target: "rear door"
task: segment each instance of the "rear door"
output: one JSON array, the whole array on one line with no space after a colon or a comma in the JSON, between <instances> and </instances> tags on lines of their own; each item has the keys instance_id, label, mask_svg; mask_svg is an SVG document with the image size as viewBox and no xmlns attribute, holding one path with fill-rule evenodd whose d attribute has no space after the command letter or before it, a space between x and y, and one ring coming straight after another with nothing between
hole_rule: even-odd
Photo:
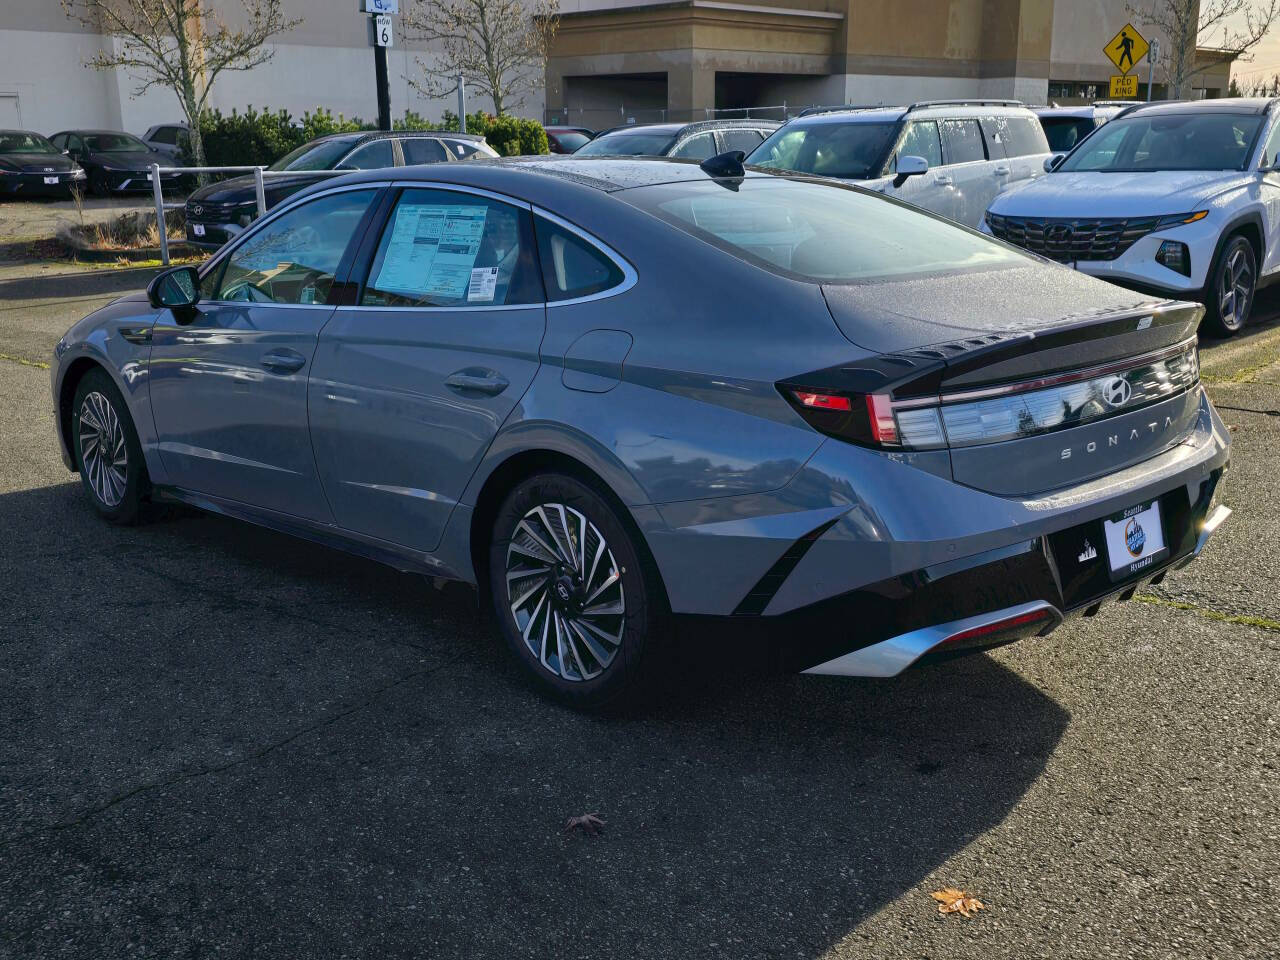
<instances>
[{"instance_id":1,"label":"rear door","mask_svg":"<svg viewBox=\"0 0 1280 960\"><path fill-rule=\"evenodd\" d=\"M988 152L993 162L992 169L997 194L1012 184L1036 178L1044 174L1044 161L1050 154L1047 137L1039 121L1035 117L1005 115L982 118L981 122L987 143Z\"/></svg>"},{"instance_id":2,"label":"rear door","mask_svg":"<svg viewBox=\"0 0 1280 960\"><path fill-rule=\"evenodd\" d=\"M333 279L343 274L365 225L377 188L340 189L312 199L272 219L240 242L201 277L202 299L188 314L164 313L154 326L149 374L151 402L164 466L173 483L189 490L326 523L331 517L315 472L307 419L307 380L319 332L332 313Z\"/></svg>"},{"instance_id":3,"label":"rear door","mask_svg":"<svg viewBox=\"0 0 1280 960\"><path fill-rule=\"evenodd\" d=\"M490 193L451 185L446 187L405 186L391 205L380 230L369 231L359 261L368 265L355 305L339 307L320 337L309 388L311 435L324 490L339 525L360 534L424 552L435 550L452 510L498 430L524 394L537 371L546 313L529 205Z\"/></svg>"},{"instance_id":4,"label":"rear door","mask_svg":"<svg viewBox=\"0 0 1280 960\"><path fill-rule=\"evenodd\" d=\"M944 162L953 193L952 211L946 215L968 226L977 227L989 205L997 193L997 180L987 158L983 137L977 117L939 120Z\"/></svg>"}]
</instances>

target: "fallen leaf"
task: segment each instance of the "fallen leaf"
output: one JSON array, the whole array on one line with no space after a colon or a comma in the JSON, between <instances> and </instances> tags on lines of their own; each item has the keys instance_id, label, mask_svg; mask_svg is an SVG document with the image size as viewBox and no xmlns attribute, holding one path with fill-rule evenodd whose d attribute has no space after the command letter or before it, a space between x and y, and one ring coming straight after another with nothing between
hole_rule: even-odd
<instances>
[{"instance_id":1,"label":"fallen leaf","mask_svg":"<svg viewBox=\"0 0 1280 960\"><path fill-rule=\"evenodd\" d=\"M566 821L563 832L568 833L578 829L588 835L597 835L602 832L605 822L596 814L589 813L579 816L571 817Z\"/></svg>"},{"instance_id":2,"label":"fallen leaf","mask_svg":"<svg viewBox=\"0 0 1280 960\"><path fill-rule=\"evenodd\" d=\"M932 898L939 902L939 914L960 913L963 917L968 917L980 910L985 909L985 905L978 899L968 896L964 891L953 888L946 888L931 894Z\"/></svg>"}]
</instances>

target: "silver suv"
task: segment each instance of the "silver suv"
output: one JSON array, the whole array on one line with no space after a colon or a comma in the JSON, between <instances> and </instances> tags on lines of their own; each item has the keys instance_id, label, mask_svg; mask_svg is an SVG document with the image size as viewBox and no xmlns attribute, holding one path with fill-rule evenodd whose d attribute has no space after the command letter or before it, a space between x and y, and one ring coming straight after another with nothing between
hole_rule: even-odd
<instances>
[{"instance_id":1,"label":"silver suv","mask_svg":"<svg viewBox=\"0 0 1280 960\"><path fill-rule=\"evenodd\" d=\"M1018 101L1008 100L921 101L906 107L821 107L786 123L746 158L748 164L858 181L861 185L976 228L994 197L1011 184L1041 176L1050 149L1037 116Z\"/></svg>"}]
</instances>

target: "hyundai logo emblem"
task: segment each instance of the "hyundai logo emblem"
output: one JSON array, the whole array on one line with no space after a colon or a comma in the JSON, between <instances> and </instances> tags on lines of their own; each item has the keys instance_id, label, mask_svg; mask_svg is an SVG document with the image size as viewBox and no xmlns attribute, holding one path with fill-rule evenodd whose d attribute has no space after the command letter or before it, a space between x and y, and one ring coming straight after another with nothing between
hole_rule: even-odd
<instances>
[{"instance_id":1,"label":"hyundai logo emblem","mask_svg":"<svg viewBox=\"0 0 1280 960\"><path fill-rule=\"evenodd\" d=\"M191 213L198 215L202 214L205 210L201 204L193 204L191 208Z\"/></svg>"},{"instance_id":2,"label":"hyundai logo emblem","mask_svg":"<svg viewBox=\"0 0 1280 960\"><path fill-rule=\"evenodd\" d=\"M556 592L562 601L567 602L570 598L570 593L565 584L561 582L556 584Z\"/></svg>"},{"instance_id":3,"label":"hyundai logo emblem","mask_svg":"<svg viewBox=\"0 0 1280 960\"><path fill-rule=\"evenodd\" d=\"M1073 230L1071 225L1067 223L1056 223L1049 226L1045 231L1045 238L1048 243L1057 244L1067 244L1071 239L1073 234Z\"/></svg>"},{"instance_id":4,"label":"hyundai logo emblem","mask_svg":"<svg viewBox=\"0 0 1280 960\"><path fill-rule=\"evenodd\" d=\"M1120 377L1112 377L1103 384L1102 390L1103 398L1110 407L1117 408L1124 406L1132 397L1132 386L1128 381Z\"/></svg>"}]
</instances>

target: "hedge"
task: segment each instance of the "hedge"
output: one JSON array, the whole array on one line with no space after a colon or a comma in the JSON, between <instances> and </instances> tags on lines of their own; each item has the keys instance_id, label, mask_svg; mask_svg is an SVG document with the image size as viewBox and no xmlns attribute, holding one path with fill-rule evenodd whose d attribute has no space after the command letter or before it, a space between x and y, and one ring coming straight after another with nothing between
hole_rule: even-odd
<instances>
[{"instance_id":1,"label":"hedge","mask_svg":"<svg viewBox=\"0 0 1280 960\"><path fill-rule=\"evenodd\" d=\"M233 109L229 116L216 109L202 113L200 124L207 164L213 166L243 166L268 165L295 148L319 137L335 133L374 130L377 125L357 118L347 119L324 108L305 112L299 122L287 111L259 111L250 105L243 113ZM505 115L497 117L481 112L467 116L468 132L485 134L488 144L503 156L550 152L545 130L539 122ZM412 110L392 123L396 130L458 130L457 116L445 111L443 123L433 124Z\"/></svg>"}]
</instances>

